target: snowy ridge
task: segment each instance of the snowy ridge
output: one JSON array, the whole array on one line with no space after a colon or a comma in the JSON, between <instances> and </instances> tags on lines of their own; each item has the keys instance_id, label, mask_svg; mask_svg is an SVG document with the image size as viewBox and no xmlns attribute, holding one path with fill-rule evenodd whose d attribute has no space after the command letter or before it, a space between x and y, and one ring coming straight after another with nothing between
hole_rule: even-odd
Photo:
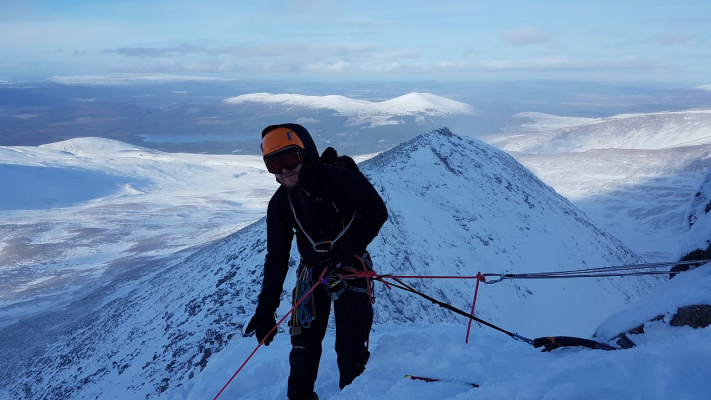
<instances>
[{"instance_id":1,"label":"snowy ridge","mask_svg":"<svg viewBox=\"0 0 711 400\"><path fill-rule=\"evenodd\" d=\"M116 140L92 137L86 137L82 138L77 138L68 140L39 146L39 148L47 148L65 152L80 156L84 155L113 154L125 152L141 152L149 154L165 154L163 152L127 144Z\"/></svg>"},{"instance_id":2,"label":"snowy ridge","mask_svg":"<svg viewBox=\"0 0 711 400\"><path fill-rule=\"evenodd\" d=\"M255 307L266 248L264 218L175 265L151 266L157 272L133 283L119 283L104 287L60 312L23 321L0 331L4 341L0 348L0 380L13 395L47 399L140 398L162 397L186 387L226 347L253 345L255 339L240 336ZM363 170L385 199L391 216L370 248L377 272L395 274L474 275L478 272L521 272L592 267L640 262L640 258L611 236L595 227L584 214L540 181L508 155L475 140L465 139L442 129L412 140L361 164ZM559 282L506 282L481 290L476 315L531 337L546 335L589 335L600 320L650 288L651 282L642 279L625 284L609 279ZM463 328L465 321L410 295L377 287L376 320L378 324L457 322ZM473 292L474 281L412 281L413 287L466 310ZM47 324L55 324L80 312L82 317L38 338L25 334ZM289 272L279 313L283 315L288 309L295 275ZM288 342L288 335L281 333L274 344ZM297 260L296 249L292 250L292 264ZM215 395L205 392L196 398Z\"/></svg>"},{"instance_id":3,"label":"snowy ridge","mask_svg":"<svg viewBox=\"0 0 711 400\"><path fill-rule=\"evenodd\" d=\"M290 108L301 108L317 110L335 110L340 115L350 117L345 125L357 125L370 122L372 126L395 124L400 122L390 120L386 117L403 116L429 116L440 117L462 115L474 115L478 111L473 107L467 104L428 93L410 93L390 100L379 102L352 99L341 95L317 96L311 96L295 94L282 94L256 93L225 99L224 103L238 105L255 104L267 106Z\"/></svg>"},{"instance_id":4,"label":"snowy ridge","mask_svg":"<svg viewBox=\"0 0 711 400\"><path fill-rule=\"evenodd\" d=\"M686 111L620 115L594 121L589 121L584 124L540 132L518 133L504 133L485 137L483 140L503 150L534 154L550 154L572 152L581 152L597 149L660 149L694 145L711 144L711 110L690 110Z\"/></svg>"},{"instance_id":5,"label":"snowy ridge","mask_svg":"<svg viewBox=\"0 0 711 400\"><path fill-rule=\"evenodd\" d=\"M510 130L529 132L529 131L536 132L552 130L572 126L576 126L590 123L599 122L600 118L568 117L558 116L537 112L523 112L512 115L512 119L521 122L519 126Z\"/></svg>"}]
</instances>

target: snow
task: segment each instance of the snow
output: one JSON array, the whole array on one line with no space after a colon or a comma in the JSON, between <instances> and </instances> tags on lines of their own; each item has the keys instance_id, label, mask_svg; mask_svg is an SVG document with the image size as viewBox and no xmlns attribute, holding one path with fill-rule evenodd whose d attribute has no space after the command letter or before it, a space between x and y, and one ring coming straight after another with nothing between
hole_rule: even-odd
<instances>
[{"instance_id":1,"label":"snow","mask_svg":"<svg viewBox=\"0 0 711 400\"><path fill-rule=\"evenodd\" d=\"M264 260L266 227L262 215L276 184L257 157L168 154L99 139L77 139L41 147L0 147L0 168L30 168L23 177L41 193L41 169L60 170L54 181L74 188L86 176L98 174L88 187L96 189L96 195L78 190L52 203L21 210L2 209L0 253L4 260L1 313L6 326L0 328L0 398L94 399L163 398L180 400L213 398L256 345L254 338L241 338L241 332L253 312ZM391 217L370 249L379 273L471 275L481 272L534 272L635 263L643 260L508 155L482 143L439 130L380 154L362 156L361 168L384 197ZM322 399L627 399L706 398L711 387L707 378L711 355L711 329L673 328L661 322L646 325L645 334L634 337L637 348L610 352L569 347L545 353L475 323L469 345L463 344L467 321L404 292L388 291L379 283L370 361L365 373L343 391L339 391L332 325L324 342L324 353L316 389ZM646 278L575 279L552 281L509 281L480 287L476 315L527 337L566 335L585 337L644 319L649 315L708 298L711 275L706 267L683 274L659 287L648 300L628 305L648 293L660 281ZM611 200L602 181L626 181L628 191L663 176L670 193L687 180L678 178L682 165L695 172L705 169L704 150L697 145L691 154L683 148L579 154L556 154L560 175L597 163L578 179L601 191L600 201ZM261 348L220 398L229 399L285 398L289 336L282 330L270 347ZM474 281L412 281L417 289L467 310L473 295ZM102 278L77 298L72 291L82 273ZM454 382L426 383L402 379L405 374L477 383L480 389ZM287 279L279 314L287 312L293 271ZM644 214L653 219L667 204L659 204ZM683 193L687 207L701 180L696 179L691 193ZM641 220L611 216L639 228ZM631 163L636 174L636 182L623 174ZM574 178L557 178L571 186ZM69 173L82 173L74 182ZM3 195L0 205L12 204ZM56 294L47 300L46 290Z\"/></svg>"},{"instance_id":2,"label":"snow","mask_svg":"<svg viewBox=\"0 0 711 400\"><path fill-rule=\"evenodd\" d=\"M517 130L524 131L524 132L529 131L535 132L546 131L573 126L576 126L601 121L597 118L571 117L558 116L536 112L523 112L512 115L512 119L519 121L527 121L520 124Z\"/></svg>"},{"instance_id":3,"label":"snow","mask_svg":"<svg viewBox=\"0 0 711 400\"><path fill-rule=\"evenodd\" d=\"M389 117L412 115L445 116L450 115L474 115L478 111L473 107L467 104L428 93L411 93L392 99L380 102L352 99L341 95L311 96L296 94L284 94L254 93L226 99L225 103L234 105L257 104L271 106L334 110L340 115L350 117L345 125L357 125L369 123L371 127L400 123Z\"/></svg>"},{"instance_id":4,"label":"snow","mask_svg":"<svg viewBox=\"0 0 711 400\"><path fill-rule=\"evenodd\" d=\"M0 241L3 245L0 257L0 327L12 322L20 315L73 301L72 292L83 293L107 280L142 259L172 257L177 252L209 243L253 222L263 216L270 194L278 186L258 156L213 156L189 154L170 154L142 148L107 139L81 138L35 147L0 147L0 170L4 187L0 200Z\"/></svg>"},{"instance_id":5,"label":"snow","mask_svg":"<svg viewBox=\"0 0 711 400\"><path fill-rule=\"evenodd\" d=\"M315 389L321 399L342 400L392 399L445 400L482 399L607 399L705 399L711 387L707 368L711 355L711 329L672 328L661 326L647 334L651 339L630 350L606 351L577 348L564 348L545 354L524 343L513 341L506 336L481 328L476 327L468 345L463 340L464 325L447 324L433 325L410 324L405 326L379 326L371 336L371 357L366 370L353 384L339 392L333 337L330 333L325 340L320 372ZM286 398L285 380L288 375L287 355L290 348L288 337L279 334L270 346L259 351L219 398L224 399L260 400ZM168 398L175 400L194 400L214 397L256 345L253 339L218 354L205 371ZM432 383L404 379L405 374L455 381ZM461 382L480 384L478 389Z\"/></svg>"},{"instance_id":6,"label":"snow","mask_svg":"<svg viewBox=\"0 0 711 400\"><path fill-rule=\"evenodd\" d=\"M597 329L596 336L604 340L609 340L621 333L632 329L661 315L670 319L680 307L703 304L711 305L711 263L678 275L645 297L634 303L624 310L608 317Z\"/></svg>"},{"instance_id":7,"label":"snow","mask_svg":"<svg viewBox=\"0 0 711 400\"><path fill-rule=\"evenodd\" d=\"M701 250L705 251L711 244L711 214L709 214L711 201L711 169L703 183L695 194L694 194L684 218L688 231L681 243L679 257L683 257L688 254L696 250Z\"/></svg>"},{"instance_id":8,"label":"snow","mask_svg":"<svg viewBox=\"0 0 711 400\"><path fill-rule=\"evenodd\" d=\"M600 226L620 239L634 250L650 261L676 259L682 242L686 240L688 229L684 221L691 197L697 192L700 183L711 168L711 110L688 110L686 111L620 115L553 130L529 132L514 131L484 138L488 143L507 151L541 179L580 208ZM558 117L533 115L548 125L555 125Z\"/></svg>"},{"instance_id":9,"label":"snow","mask_svg":"<svg viewBox=\"0 0 711 400\"><path fill-rule=\"evenodd\" d=\"M240 336L254 309L265 255L266 224L263 219L198 249L186 249L174 256L124 260L130 268L101 276L105 282L84 295L33 313L0 330L0 380L10 391L36 398L152 398L209 397L217 392L234 368L212 366L218 358L233 365L255 345L254 339ZM635 263L643 261L615 238L597 228L584 214L504 153L475 140L459 137L444 129L417 138L363 162L361 168L387 201L390 217L370 249L378 272L408 275L474 275L478 272L527 272ZM441 346L441 337L463 339L466 320L403 291L388 291L380 285L375 310L373 377L374 392L398 393L402 373L443 373L452 368L483 382L502 382L492 386L503 398L522 388L508 383L517 367L504 368L503 360L514 365L523 348L504 335L475 329L476 350L466 354L460 344ZM479 289L477 316L528 337L555 335L590 336L600 321L648 291L657 281L643 278L622 282L610 278L561 282L509 281ZM282 332L269 350L279 351L271 358L258 358L250 365L246 383L238 383L231 398L284 395L288 337ZM474 287L474 281L418 280L410 283L417 289L464 309L469 309ZM151 165L173 179L184 178L192 196L207 189L189 175L211 178L219 171L192 171L189 163L177 161L189 155L150 154L170 160ZM338 398L331 352L324 361L319 389L324 396ZM294 273L289 273L278 314L287 313ZM118 169L126 168L120 154L87 159L98 165L104 158ZM409 351L391 361L391 342L409 343ZM422 398L436 398L444 392L436 385L430 389L414 386ZM342 396L374 395L370 388L350 387ZM483 364L494 358L503 362L488 375ZM97 147L79 142L80 146L61 146L89 152ZM156 217L169 225L175 209ZM554 389L542 387L539 392L522 391L522 396L534 396ZM54 233L37 237L44 243L56 242ZM139 149L124 154L134 160L142 154ZM67 163L78 156L61 151ZM192 224L182 224L162 232L169 233ZM330 334L325 344L332 353L333 338ZM450 396L461 395L461 388L454 388ZM158 183L171 189L167 177ZM544 356L527 346L536 359ZM15 152L38 150L13 148ZM202 155L192 161L207 161Z\"/></svg>"},{"instance_id":10,"label":"snow","mask_svg":"<svg viewBox=\"0 0 711 400\"><path fill-rule=\"evenodd\" d=\"M550 154L574 152L583 152L596 149L660 149L696 145L711 144L711 109L618 115L558 129L529 132L522 135L520 132L510 132L484 137L484 141L504 150L533 154ZM571 123L570 119L546 118L566 122L544 122L550 125Z\"/></svg>"}]
</instances>

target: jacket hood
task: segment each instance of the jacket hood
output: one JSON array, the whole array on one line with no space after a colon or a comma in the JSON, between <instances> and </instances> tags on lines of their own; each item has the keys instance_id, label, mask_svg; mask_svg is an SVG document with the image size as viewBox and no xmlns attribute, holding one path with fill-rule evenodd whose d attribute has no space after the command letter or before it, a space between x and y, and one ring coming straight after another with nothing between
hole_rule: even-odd
<instances>
[{"instance_id":1,"label":"jacket hood","mask_svg":"<svg viewBox=\"0 0 711 400\"><path fill-rule=\"evenodd\" d=\"M276 128L283 127L293 131L301 140L304 146L303 156L304 160L297 189L301 187L306 188L310 188L317 174L317 168L320 163L319 153L311 136L307 129L298 124L290 123L284 123L286 124L270 125L262 131L262 140L267 133Z\"/></svg>"}]
</instances>

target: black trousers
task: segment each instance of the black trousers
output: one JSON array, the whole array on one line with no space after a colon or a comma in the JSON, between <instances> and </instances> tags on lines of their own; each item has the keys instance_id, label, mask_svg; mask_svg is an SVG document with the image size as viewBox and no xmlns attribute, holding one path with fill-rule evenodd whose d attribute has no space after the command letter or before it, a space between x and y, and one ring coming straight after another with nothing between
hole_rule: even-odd
<instances>
[{"instance_id":1,"label":"black trousers","mask_svg":"<svg viewBox=\"0 0 711 400\"><path fill-rule=\"evenodd\" d=\"M370 355L366 345L373 322L373 311L368 294L349 290L345 290L333 304L335 313L336 333L335 349L337 354L337 362L340 374L339 386L342 390L364 371ZM325 335L328 323L331 306L331 299L323 287L319 286L313 291L316 313L316 317L311 323L309 328L302 328L302 334L291 337L292 347L289 358L291 370L288 382L288 399L293 400L305 400L310 399L318 373L318 369L322 352L322 341Z\"/></svg>"}]
</instances>

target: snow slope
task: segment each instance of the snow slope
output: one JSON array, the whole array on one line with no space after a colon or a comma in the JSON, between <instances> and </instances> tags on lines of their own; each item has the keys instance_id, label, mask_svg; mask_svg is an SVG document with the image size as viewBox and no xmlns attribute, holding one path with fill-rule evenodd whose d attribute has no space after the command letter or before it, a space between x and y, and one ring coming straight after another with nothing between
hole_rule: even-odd
<instances>
[{"instance_id":1,"label":"snow slope","mask_svg":"<svg viewBox=\"0 0 711 400\"><path fill-rule=\"evenodd\" d=\"M689 229L685 221L689 202L698 189L699 183L711 168L711 144L658 150L596 150L580 153L568 153L545 155L510 153L540 178L584 211L591 219L649 260L667 261L678 259L678 249Z\"/></svg>"},{"instance_id":2,"label":"snow slope","mask_svg":"<svg viewBox=\"0 0 711 400\"><path fill-rule=\"evenodd\" d=\"M625 309L606 318L596 330L596 336L603 340L609 340L621 333L626 332L641 325L654 324L651 320L660 315L664 317L664 322L668 323L681 307L705 304L711 305L711 264L707 264L683 273L665 283L643 298L635 302Z\"/></svg>"},{"instance_id":3,"label":"snow slope","mask_svg":"<svg viewBox=\"0 0 711 400\"><path fill-rule=\"evenodd\" d=\"M3 190L0 194L0 327L34 311L54 307L74 300L73 292L83 293L96 285L103 285L117 276L132 271L137 277L151 270L144 265L163 265L156 260L166 257L173 259L176 252L209 243L263 217L270 194L278 185L265 170L260 156L214 156L190 154L170 154L133 146L107 139L82 138L36 147L0 147L0 173L3 178Z\"/></svg>"},{"instance_id":4,"label":"snow slope","mask_svg":"<svg viewBox=\"0 0 711 400\"><path fill-rule=\"evenodd\" d=\"M464 326L446 323L435 325L413 324L377 327L371 338L371 357L365 372L342 391L338 391L338 376L333 336L327 336L316 390L322 400L363 400L370 399L415 400L520 399L533 400L584 399L588 400L671 399L703 400L708 398L711 384L708 379L708 366L711 359L711 329L672 328L662 327L652 330L645 342L640 342L637 348L612 352L577 348L563 348L550 353L542 353L528 345L511 340L504 335L481 329L475 331L468 345L463 340ZM278 339L270 347L261 348L220 397L221 400L266 400L286 398L286 385L273 382L284 382L289 371L286 356L290 348L288 341ZM204 371L182 388L170 393L167 398L178 400L197 400L214 398L222 386L254 348L256 344L240 342L217 354ZM426 383L402 378L405 374L450 380L455 382ZM482 385L476 389L462 382L470 382Z\"/></svg>"},{"instance_id":5,"label":"snow slope","mask_svg":"<svg viewBox=\"0 0 711 400\"><path fill-rule=\"evenodd\" d=\"M511 130L515 131L530 132L537 132L548 131L567 127L600 122L600 119L596 118L570 117L558 116L537 112L523 112L515 114L511 117L516 124Z\"/></svg>"},{"instance_id":6,"label":"snow slope","mask_svg":"<svg viewBox=\"0 0 711 400\"><path fill-rule=\"evenodd\" d=\"M467 104L428 93L410 93L390 100L379 102L374 102L353 99L339 95L319 96L310 96L295 94L282 94L256 93L225 99L224 103L236 105L254 104L274 107L334 110L339 115L350 117L345 124L350 126L370 123L371 127L383 125L398 124L399 122L390 118L398 116L418 116L422 118L426 116L442 117L456 115L473 115L477 112L475 108Z\"/></svg>"},{"instance_id":7,"label":"snow slope","mask_svg":"<svg viewBox=\"0 0 711 400\"><path fill-rule=\"evenodd\" d=\"M665 261L676 259L679 246L688 229L684 222L688 204L703 178L711 168L711 112L706 110L691 110L683 112L665 112L637 115L624 115L593 121L560 129L537 132L514 132L486 137L487 142L508 151L541 179L584 211L599 225L649 260ZM555 116L539 117L547 126L556 125ZM562 124L569 120L563 117Z\"/></svg>"},{"instance_id":8,"label":"snow slope","mask_svg":"<svg viewBox=\"0 0 711 400\"><path fill-rule=\"evenodd\" d=\"M688 229L679 251L679 257L682 257L696 250L707 250L711 244L711 169L709 169L709 173L705 178L702 184L694 195L690 205L685 215L685 219Z\"/></svg>"},{"instance_id":9,"label":"snow slope","mask_svg":"<svg viewBox=\"0 0 711 400\"><path fill-rule=\"evenodd\" d=\"M0 384L13 396L54 399L183 397L199 376L202 386L193 398L212 398L230 372L221 368L219 374L202 377L214 360L233 365L240 361L233 355L255 345L253 338L240 338L242 330L254 310L265 252L265 224L263 219L175 264L153 266L152 272L137 279L123 277L60 309L22 321L0 330ZM386 200L391 217L370 247L379 273L471 275L481 272L520 272L591 267L638 262L642 260L614 238L596 227L585 215L539 180L509 156L477 141L461 138L444 129L417 138L363 163L362 169ZM589 335L600 320L650 288L654 281L642 279L624 283L610 279L562 282L504 282L480 290L477 315L530 338L543 335ZM456 323L463 331L464 320L407 294L377 287L376 331L393 332L394 338L379 335L377 347L387 349L392 342L419 343L401 358L406 362L414 357L431 366L439 357L455 356L461 346L440 345L427 348L437 337L453 335L436 326L410 337L414 323ZM248 379L226 393L226 398L250 398L258 393L283 393L285 353L280 352L279 359L256 364L257 375L268 379ZM413 286L456 306L467 308L473 292L473 281L412 281ZM288 310L287 294L293 284L293 274L289 274L279 314ZM284 349L289 335L278 334L273 349ZM501 344L501 336L485 334L480 341ZM387 366L380 370L386 380L394 374ZM520 346L514 345L508 358L519 353ZM380 362L383 350L375 354L375 366ZM333 381L325 384L333 392ZM333 378L332 370L323 376Z\"/></svg>"},{"instance_id":10,"label":"snow slope","mask_svg":"<svg viewBox=\"0 0 711 400\"><path fill-rule=\"evenodd\" d=\"M527 133L511 132L484 137L483 140L503 150L520 152L530 154L548 154L574 152L582 152L595 149L660 149L696 145L711 144L711 110L690 110L686 111L641 114L621 115L558 129ZM554 123L546 122L549 126Z\"/></svg>"}]
</instances>

